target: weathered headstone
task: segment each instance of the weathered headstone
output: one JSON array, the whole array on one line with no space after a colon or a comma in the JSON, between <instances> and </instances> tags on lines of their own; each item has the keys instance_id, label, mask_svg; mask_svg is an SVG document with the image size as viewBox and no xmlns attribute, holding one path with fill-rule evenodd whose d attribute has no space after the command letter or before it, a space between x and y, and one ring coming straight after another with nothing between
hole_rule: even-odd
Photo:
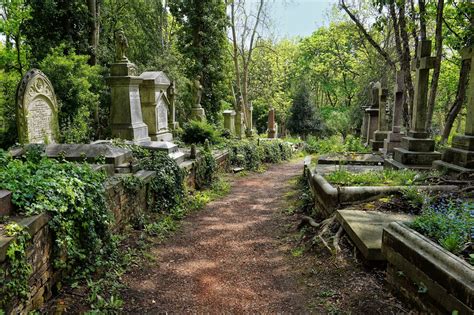
<instances>
[{"instance_id":1,"label":"weathered headstone","mask_svg":"<svg viewBox=\"0 0 474 315\"><path fill-rule=\"evenodd\" d=\"M374 139L374 134L378 127L379 105L379 99L378 94L379 92L376 86L378 83L370 83L370 97L371 103L370 107L365 110L367 117L367 138L366 145L370 145L370 141Z\"/></svg>"},{"instance_id":2,"label":"weathered headstone","mask_svg":"<svg viewBox=\"0 0 474 315\"><path fill-rule=\"evenodd\" d=\"M54 143L58 141L59 137L58 110L58 105L52 84L43 72L36 69L32 69L26 73L19 85L17 91L17 122L18 134L20 143Z\"/></svg>"},{"instance_id":3,"label":"weathered headstone","mask_svg":"<svg viewBox=\"0 0 474 315\"><path fill-rule=\"evenodd\" d=\"M106 79L111 89L111 122L112 136L118 138L135 141L136 142L149 141L148 128L143 120L139 87L143 80L137 76L136 66L128 60L125 55L128 45L123 32L118 32L116 40L116 63L111 65L111 76Z\"/></svg>"},{"instance_id":4,"label":"weathered headstone","mask_svg":"<svg viewBox=\"0 0 474 315\"><path fill-rule=\"evenodd\" d=\"M386 110L387 103L388 89L382 87L381 83L377 82L374 86L378 91L378 96L377 94L378 99L379 111L378 110L379 115L378 120L377 129L374 133L374 138L370 141L373 151L378 151L383 147L384 141L387 137L389 131L388 126L388 118Z\"/></svg>"},{"instance_id":5,"label":"weathered headstone","mask_svg":"<svg viewBox=\"0 0 474 315\"><path fill-rule=\"evenodd\" d=\"M363 143L366 143L367 141L367 135L368 129L367 131L368 126L368 122L369 118L368 114L365 110L369 107L367 106L362 106L363 118L362 117L361 135L361 139Z\"/></svg>"},{"instance_id":6,"label":"weathered headstone","mask_svg":"<svg viewBox=\"0 0 474 315\"><path fill-rule=\"evenodd\" d=\"M197 76L193 83L193 106L192 110L191 117L194 120L202 121L206 121L205 111L203 107L202 109L201 102L202 95L203 89L203 87L201 83L201 77Z\"/></svg>"},{"instance_id":7,"label":"weathered headstone","mask_svg":"<svg viewBox=\"0 0 474 315\"><path fill-rule=\"evenodd\" d=\"M466 115L465 128L465 134L456 136L453 139L451 148L449 148L444 152L442 160L435 161L433 165L440 169L445 169L453 173L459 173L461 172L470 173L474 172L474 46L464 48L461 52L461 56L463 60L471 59L471 64L469 78L469 85L467 91Z\"/></svg>"},{"instance_id":8,"label":"weathered headstone","mask_svg":"<svg viewBox=\"0 0 474 315\"><path fill-rule=\"evenodd\" d=\"M434 57L430 57L431 51L431 40L422 40L419 42L416 59L413 61L412 68L416 70L415 81L415 91L411 127L407 137L402 137L400 147L394 149L394 155L393 159L387 159L384 166L389 168L400 169L408 168L419 169L428 169L432 167L433 161L441 159L441 154L434 151L435 145L435 141L430 138L426 129L427 113L427 99L429 84L429 70L434 67Z\"/></svg>"},{"instance_id":9,"label":"weathered headstone","mask_svg":"<svg viewBox=\"0 0 474 315\"><path fill-rule=\"evenodd\" d=\"M231 134L235 134L235 118L236 112L233 110L226 110L223 112L224 120L224 129L228 130Z\"/></svg>"},{"instance_id":10,"label":"weathered headstone","mask_svg":"<svg viewBox=\"0 0 474 315\"><path fill-rule=\"evenodd\" d=\"M402 70L396 72L396 78L394 90L394 103L393 107L392 128L387 137L384 141L384 150L383 148L384 155L391 154L394 152L394 148L400 146L402 136L405 135L401 131L401 118L403 110L404 96L404 75Z\"/></svg>"},{"instance_id":11,"label":"weathered headstone","mask_svg":"<svg viewBox=\"0 0 474 315\"><path fill-rule=\"evenodd\" d=\"M143 80L140 86L140 93L142 113L144 121L148 127L148 132L152 141L171 141L173 138L168 128L169 126L168 121L170 104L166 93L171 83L169 79L164 72L158 71L143 72L139 77Z\"/></svg>"},{"instance_id":12,"label":"weathered headstone","mask_svg":"<svg viewBox=\"0 0 474 315\"><path fill-rule=\"evenodd\" d=\"M235 120L235 132L236 136L240 139L244 137L245 131L244 113L242 111L238 110L236 111Z\"/></svg>"},{"instance_id":13,"label":"weathered headstone","mask_svg":"<svg viewBox=\"0 0 474 315\"><path fill-rule=\"evenodd\" d=\"M173 80L168 88L167 93L167 94L170 106L170 108L168 116L168 121L169 127L171 130L175 130L179 128L178 122L176 120L176 103L175 105L176 97L176 86L174 81Z\"/></svg>"},{"instance_id":14,"label":"weathered headstone","mask_svg":"<svg viewBox=\"0 0 474 315\"><path fill-rule=\"evenodd\" d=\"M275 120L275 111L272 107L269 111L268 118L268 138L272 139L273 138L277 138L277 128Z\"/></svg>"}]
</instances>

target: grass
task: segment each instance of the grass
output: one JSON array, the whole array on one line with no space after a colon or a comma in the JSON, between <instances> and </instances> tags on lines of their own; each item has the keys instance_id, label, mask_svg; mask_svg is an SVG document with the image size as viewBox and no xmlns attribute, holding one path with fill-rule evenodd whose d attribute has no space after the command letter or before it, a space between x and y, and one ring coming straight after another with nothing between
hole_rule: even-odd
<instances>
[{"instance_id":1,"label":"grass","mask_svg":"<svg viewBox=\"0 0 474 315\"><path fill-rule=\"evenodd\" d=\"M341 168L324 176L332 184L343 186L401 186L412 185L421 180L426 176L411 170L393 170L371 171L360 173L353 173Z\"/></svg>"}]
</instances>

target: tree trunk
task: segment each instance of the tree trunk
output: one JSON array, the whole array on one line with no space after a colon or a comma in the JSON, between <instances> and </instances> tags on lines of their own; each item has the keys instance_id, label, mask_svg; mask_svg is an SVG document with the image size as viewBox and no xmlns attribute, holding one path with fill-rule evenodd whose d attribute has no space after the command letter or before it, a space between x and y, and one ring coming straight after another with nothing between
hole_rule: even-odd
<instances>
[{"instance_id":1,"label":"tree trunk","mask_svg":"<svg viewBox=\"0 0 474 315\"><path fill-rule=\"evenodd\" d=\"M418 1L419 5L420 17L419 16L420 30L420 39L422 40L426 40L427 36L426 27L426 9L425 0L420 0Z\"/></svg>"},{"instance_id":2,"label":"tree trunk","mask_svg":"<svg viewBox=\"0 0 474 315\"><path fill-rule=\"evenodd\" d=\"M93 65L97 65L97 54L99 39L99 0L88 0L87 2L89 11L91 18L91 24L89 36L90 55L89 64Z\"/></svg>"},{"instance_id":3,"label":"tree trunk","mask_svg":"<svg viewBox=\"0 0 474 315\"><path fill-rule=\"evenodd\" d=\"M401 64L401 69L404 73L404 80L405 86L407 93L408 98L408 102L404 102L404 114L403 114L405 126L406 126L408 130L411 126L411 119L413 112L414 94L414 90L411 73L410 64L411 57L410 52L410 46L408 34L407 30L405 8L406 5L405 0L401 0L399 7L399 14L400 36L402 40L403 52L403 56Z\"/></svg>"},{"instance_id":4,"label":"tree trunk","mask_svg":"<svg viewBox=\"0 0 474 315\"><path fill-rule=\"evenodd\" d=\"M449 137L451 131L456 118L459 113L460 112L466 96L466 89L468 81L468 76L470 69L471 64L470 59L465 59L467 60L462 60L459 78L455 100L448 113L445 121L445 125L442 136L442 143L445 143ZM472 80L473 78L469 78Z\"/></svg>"},{"instance_id":5,"label":"tree trunk","mask_svg":"<svg viewBox=\"0 0 474 315\"><path fill-rule=\"evenodd\" d=\"M436 22L435 41L436 51L434 69L431 81L428 104L427 113L426 130L431 131L433 114L435 105L436 96L440 73L442 56L443 47L442 46L443 42L442 29L443 20L444 0L438 0Z\"/></svg>"}]
</instances>

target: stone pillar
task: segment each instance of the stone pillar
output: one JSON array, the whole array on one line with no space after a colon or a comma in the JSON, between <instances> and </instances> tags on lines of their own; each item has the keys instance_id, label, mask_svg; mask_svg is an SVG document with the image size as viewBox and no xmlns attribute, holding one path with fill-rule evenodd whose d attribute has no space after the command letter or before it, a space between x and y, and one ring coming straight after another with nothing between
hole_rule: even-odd
<instances>
[{"instance_id":1,"label":"stone pillar","mask_svg":"<svg viewBox=\"0 0 474 315\"><path fill-rule=\"evenodd\" d=\"M404 74L401 70L396 72L396 77L394 91L394 103L393 107L392 128L387 137L384 141L384 145L383 152L385 156L394 152L394 148L400 146L402 134L401 131L401 119L403 110L404 98Z\"/></svg>"},{"instance_id":2,"label":"stone pillar","mask_svg":"<svg viewBox=\"0 0 474 315\"><path fill-rule=\"evenodd\" d=\"M366 109L367 123L367 138L366 145L370 145L372 140L374 139L374 134L378 127L379 109L379 101L377 85L378 83L371 83L370 88L371 93L370 96L371 103L370 107Z\"/></svg>"},{"instance_id":3,"label":"stone pillar","mask_svg":"<svg viewBox=\"0 0 474 315\"><path fill-rule=\"evenodd\" d=\"M250 104L248 114L248 125L246 129L246 136L248 137L252 137L253 135L253 108L252 104Z\"/></svg>"},{"instance_id":4,"label":"stone pillar","mask_svg":"<svg viewBox=\"0 0 474 315\"><path fill-rule=\"evenodd\" d=\"M465 134L456 136L453 139L451 148L446 149L441 160L436 161L432 164L439 169L444 169L451 173L458 173L462 172L469 173L474 173L474 46L464 48L461 52L461 56L463 60L471 59L471 66L469 76L469 85L467 91L466 116L465 129Z\"/></svg>"},{"instance_id":5,"label":"stone pillar","mask_svg":"<svg viewBox=\"0 0 474 315\"><path fill-rule=\"evenodd\" d=\"M235 118L236 112L233 110L226 110L223 112L224 120L224 129L229 130L231 134L235 134Z\"/></svg>"},{"instance_id":6,"label":"stone pillar","mask_svg":"<svg viewBox=\"0 0 474 315\"><path fill-rule=\"evenodd\" d=\"M275 111L272 107L272 109L270 109L268 116L268 138L277 138L277 132L275 118Z\"/></svg>"},{"instance_id":7,"label":"stone pillar","mask_svg":"<svg viewBox=\"0 0 474 315\"><path fill-rule=\"evenodd\" d=\"M175 102L176 98L176 90L175 86L176 86L174 81L173 80L167 90L167 95L169 102L170 105L168 119L169 128L172 130L175 130L179 128L179 124L176 120L176 106Z\"/></svg>"},{"instance_id":8,"label":"stone pillar","mask_svg":"<svg viewBox=\"0 0 474 315\"><path fill-rule=\"evenodd\" d=\"M144 121L148 127L148 133L152 141L172 141L173 137L168 128L169 101L165 91L167 91L171 83L169 79L164 72L158 71L143 72L139 77L143 80L140 86L140 94L143 117Z\"/></svg>"},{"instance_id":9,"label":"stone pillar","mask_svg":"<svg viewBox=\"0 0 474 315\"><path fill-rule=\"evenodd\" d=\"M431 51L431 40L421 40L419 43L416 58L412 64L412 69L416 69L415 81L414 85L415 91L413 109L413 115L411 123L411 128L406 137L402 137L400 147L394 149L394 153L393 160L390 159L386 160L385 167L397 169L411 168L414 169L430 169L434 161L441 159L441 154L434 151L435 144L434 140L430 139L426 130L427 112L427 99L429 84L429 70L434 67L434 57L430 57Z\"/></svg>"},{"instance_id":10,"label":"stone pillar","mask_svg":"<svg viewBox=\"0 0 474 315\"><path fill-rule=\"evenodd\" d=\"M126 60L124 60L111 65L111 76L106 79L111 89L111 111L110 115L111 123L112 137L138 142L150 140L148 133L148 126L143 122L139 86L142 82L142 79L136 76L136 66Z\"/></svg>"},{"instance_id":11,"label":"stone pillar","mask_svg":"<svg viewBox=\"0 0 474 315\"><path fill-rule=\"evenodd\" d=\"M369 118L366 112L366 109L369 107L363 106L362 109L363 113L363 117L361 129L361 139L363 143L366 143L367 141L367 136L368 120Z\"/></svg>"},{"instance_id":12,"label":"stone pillar","mask_svg":"<svg viewBox=\"0 0 474 315\"><path fill-rule=\"evenodd\" d=\"M377 93L379 110L378 112L379 114L378 120L377 129L374 133L374 136L370 143L373 151L378 151L383 147L384 141L387 137L389 131L388 126L388 120L386 108L387 104L388 89L382 87L380 82L377 82L374 86L375 89L377 89Z\"/></svg>"},{"instance_id":13,"label":"stone pillar","mask_svg":"<svg viewBox=\"0 0 474 315\"><path fill-rule=\"evenodd\" d=\"M245 131L244 116L243 112L239 111L237 111L235 115L235 132L236 136L240 139L244 137Z\"/></svg>"}]
</instances>

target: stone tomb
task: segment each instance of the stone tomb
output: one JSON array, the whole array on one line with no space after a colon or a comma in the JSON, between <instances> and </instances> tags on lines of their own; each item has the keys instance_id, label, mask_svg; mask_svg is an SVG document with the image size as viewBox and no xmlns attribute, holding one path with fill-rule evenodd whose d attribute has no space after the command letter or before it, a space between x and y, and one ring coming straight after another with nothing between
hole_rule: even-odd
<instances>
[{"instance_id":1,"label":"stone tomb","mask_svg":"<svg viewBox=\"0 0 474 315\"><path fill-rule=\"evenodd\" d=\"M404 75L402 71L397 71L396 75L396 79L394 91L394 103L393 107L392 128L387 137L384 141L384 146L382 151L384 154L386 156L393 153L395 147L399 147L401 143L401 138L405 135L401 131L401 118L403 110L404 94L403 96L404 86Z\"/></svg>"},{"instance_id":2,"label":"stone tomb","mask_svg":"<svg viewBox=\"0 0 474 315\"><path fill-rule=\"evenodd\" d=\"M225 110L224 112L223 110L224 124L224 129L228 130L232 135L235 134L235 118L236 112L233 110Z\"/></svg>"},{"instance_id":3,"label":"stone tomb","mask_svg":"<svg viewBox=\"0 0 474 315\"><path fill-rule=\"evenodd\" d=\"M369 146L374 138L374 134L377 129L378 125L379 109L379 95L378 97L379 92L376 87L377 83L371 83L370 88L370 92L371 90L370 96L371 104L369 108L365 109L366 121L367 121L366 126L367 130L366 131L366 140L365 144Z\"/></svg>"},{"instance_id":4,"label":"stone tomb","mask_svg":"<svg viewBox=\"0 0 474 315\"><path fill-rule=\"evenodd\" d=\"M377 129L374 133L373 138L369 141L373 151L379 151L383 146L385 138L386 139L389 132L388 125L388 118L386 109L387 103L388 89L382 87L381 83L377 82L374 86L374 90L377 91L375 96L378 97L378 104L379 108L378 113Z\"/></svg>"},{"instance_id":5,"label":"stone tomb","mask_svg":"<svg viewBox=\"0 0 474 315\"><path fill-rule=\"evenodd\" d=\"M170 141L173 139L172 135L169 131L169 124L168 120L170 103L166 92L170 86L171 82L164 72L160 71L152 71L148 72L144 72L140 76L141 81L140 86L140 94L142 114L145 123L148 127L148 134L152 141Z\"/></svg>"},{"instance_id":6,"label":"stone tomb","mask_svg":"<svg viewBox=\"0 0 474 315\"><path fill-rule=\"evenodd\" d=\"M411 128L406 137L402 137L400 147L394 149L394 154L393 159L387 159L384 165L388 168L399 169L404 169L408 168L415 169L430 169L434 161L441 159L441 153L434 151L435 145L435 141L429 138L426 128L427 114L427 100L429 84L429 70L434 67L434 57L430 57L431 51L431 40L421 40L418 46L417 56L412 65L412 69L416 69L415 84L415 90L412 121Z\"/></svg>"},{"instance_id":7,"label":"stone tomb","mask_svg":"<svg viewBox=\"0 0 474 315\"><path fill-rule=\"evenodd\" d=\"M433 165L440 169L444 169L454 173L464 172L469 173L474 172L474 46L464 48L461 53L463 60L471 59L471 65L469 77L469 85L467 91L467 105L465 128L465 134L461 135L455 136L452 142L452 147L447 149L444 153L442 160L436 160Z\"/></svg>"},{"instance_id":8,"label":"stone tomb","mask_svg":"<svg viewBox=\"0 0 474 315\"><path fill-rule=\"evenodd\" d=\"M24 144L31 143L54 143L58 141L59 137L58 105L52 84L43 72L36 69L32 69L25 74L17 89L17 124L19 139L20 143Z\"/></svg>"}]
</instances>

